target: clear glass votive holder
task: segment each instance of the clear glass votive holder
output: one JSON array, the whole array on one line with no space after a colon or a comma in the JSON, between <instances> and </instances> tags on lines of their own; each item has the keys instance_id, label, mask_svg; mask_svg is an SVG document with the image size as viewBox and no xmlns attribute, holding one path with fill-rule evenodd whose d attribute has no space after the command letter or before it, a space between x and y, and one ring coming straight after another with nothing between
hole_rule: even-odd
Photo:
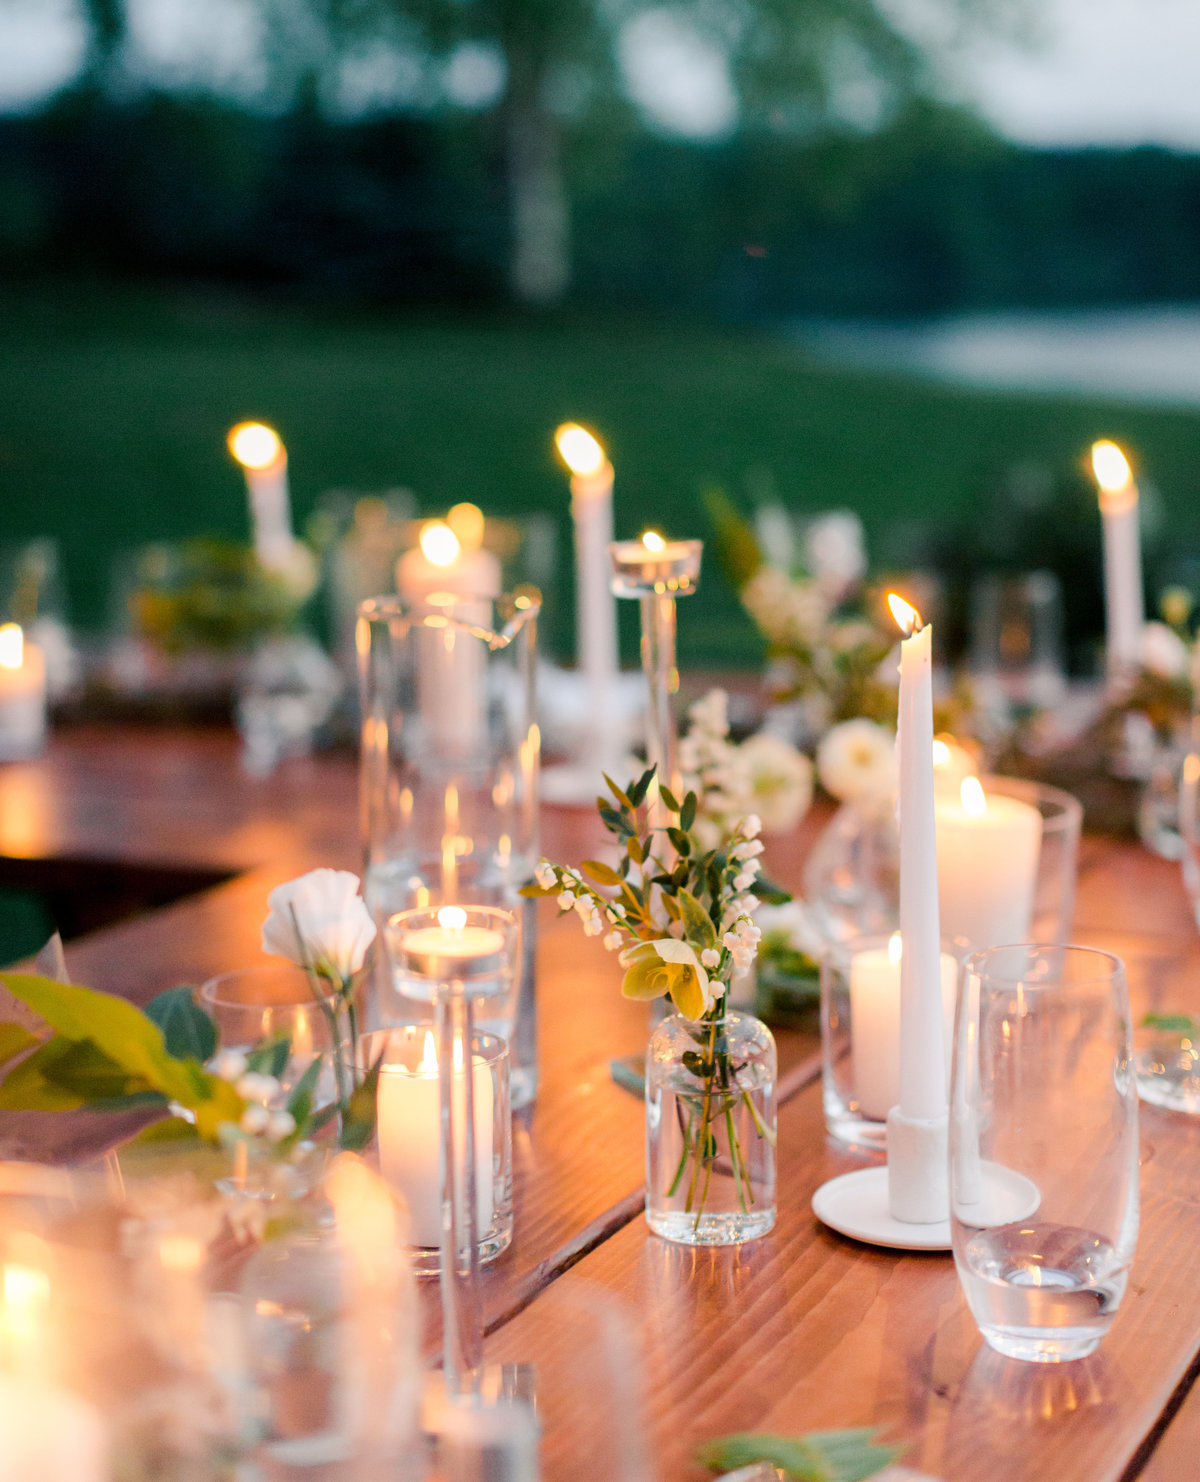
<instances>
[{"instance_id":1,"label":"clear glass votive holder","mask_svg":"<svg viewBox=\"0 0 1200 1482\"><path fill-rule=\"evenodd\" d=\"M901 943L898 931L890 936L864 936L827 946L821 960L821 1021L823 1102L827 1134L835 1141L859 1152L886 1152L886 1119L891 1107L899 1102L900 965ZM943 942L940 961L947 1088L949 1084L953 1021L960 964L968 949L961 940Z\"/></svg>"},{"instance_id":2,"label":"clear glass votive holder","mask_svg":"<svg viewBox=\"0 0 1200 1482\"><path fill-rule=\"evenodd\" d=\"M1041 844L1036 875L1030 924L1024 939L1041 943L1065 944L1071 935L1083 810L1079 800L1066 791L1041 783L998 775L981 778L985 794L1016 799L1037 808L1042 820ZM979 949L993 944L977 943Z\"/></svg>"},{"instance_id":3,"label":"clear glass votive holder","mask_svg":"<svg viewBox=\"0 0 1200 1482\"><path fill-rule=\"evenodd\" d=\"M1038 1363L1081 1359L1095 1351L1112 1322L1125 1291L1138 1231L1138 1117L1129 1008L1123 963L1113 955L1086 947L1025 944L994 947L966 959L959 996L950 1105L950 1191L953 1255L966 1298L987 1345L1007 1356Z\"/></svg>"},{"instance_id":4,"label":"clear glass votive holder","mask_svg":"<svg viewBox=\"0 0 1200 1482\"><path fill-rule=\"evenodd\" d=\"M322 1007L307 974L297 966L281 961L219 974L205 981L196 991L196 1002L215 1021L220 1049L247 1052L267 1040L287 1039L291 1046L290 1058L280 1078L284 1091L289 1091L302 1076L318 1053L327 1057L318 1087L316 1105L334 1099L333 1056L343 1050L335 1041L331 1018Z\"/></svg>"},{"instance_id":5,"label":"clear glass votive holder","mask_svg":"<svg viewBox=\"0 0 1200 1482\"><path fill-rule=\"evenodd\" d=\"M441 1105L436 1031L428 1025L409 1025L367 1033L359 1040L357 1066L361 1076L383 1056L378 1084L376 1132L369 1155L387 1185L401 1197L408 1213L408 1241L413 1271L418 1275L438 1275L442 1232ZM510 1097L510 1060L507 1042L492 1034L478 1031L471 1036L472 1085L474 1104L475 1200L478 1257L482 1264L495 1260L510 1245L513 1232L512 1175L512 1123Z\"/></svg>"}]
</instances>

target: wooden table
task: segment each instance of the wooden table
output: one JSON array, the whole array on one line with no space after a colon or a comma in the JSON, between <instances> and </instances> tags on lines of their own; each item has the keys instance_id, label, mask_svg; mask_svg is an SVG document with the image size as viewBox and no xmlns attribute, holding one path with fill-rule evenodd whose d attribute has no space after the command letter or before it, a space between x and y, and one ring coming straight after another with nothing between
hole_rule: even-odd
<instances>
[{"instance_id":1,"label":"wooden table","mask_svg":"<svg viewBox=\"0 0 1200 1482\"><path fill-rule=\"evenodd\" d=\"M1200 1401L1189 1398L1200 1363L1200 1122L1152 1108L1142 1108L1142 1230L1129 1290L1110 1335L1094 1358L1058 1367L1004 1361L983 1346L962 1298L950 1257L888 1254L841 1239L814 1221L808 1202L820 1181L857 1163L826 1145L814 1039L781 1030L780 1219L773 1235L740 1249L690 1251L651 1237L641 1219L642 1106L610 1080L609 1059L643 1046L646 1010L620 998L612 958L544 904L538 945L542 1092L514 1129L516 1233L512 1249L486 1273L490 1358L556 1366L570 1350L562 1303L599 1287L625 1310L640 1345L642 1407L661 1479L705 1477L689 1460L700 1440L736 1429L800 1430L874 1423L908 1446L905 1462L950 1482L1173 1481L1199 1473ZM0 767L0 882L45 884L87 902L171 901L69 942L68 961L75 979L144 1000L163 987L255 961L267 890L317 863L358 866L356 772L349 757L288 762L266 781L240 775L233 738L217 734L76 730L57 736L46 759ZM1127 963L1136 1018L1149 1007L1200 1010L1200 941L1174 868L1132 845L1088 838L1082 852L1075 940L1120 952ZM8 1114L0 1125L0 1156L68 1158L96 1149L116 1132L112 1119ZM545 810L545 853L572 862L595 850L598 826L589 812ZM570 1437L551 1428L545 1443L545 1476L552 1481L588 1475ZM794 885L819 818L767 854L772 873ZM428 1346L436 1348L436 1303L427 1297Z\"/></svg>"}]
</instances>

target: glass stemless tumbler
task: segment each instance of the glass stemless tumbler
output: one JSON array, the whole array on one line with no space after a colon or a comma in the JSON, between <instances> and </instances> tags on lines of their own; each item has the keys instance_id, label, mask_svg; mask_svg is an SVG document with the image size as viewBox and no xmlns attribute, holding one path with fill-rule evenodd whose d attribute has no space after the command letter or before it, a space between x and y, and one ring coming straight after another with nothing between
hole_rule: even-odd
<instances>
[{"instance_id":1,"label":"glass stemless tumbler","mask_svg":"<svg viewBox=\"0 0 1200 1482\"><path fill-rule=\"evenodd\" d=\"M1111 954L1076 946L1022 945L990 948L965 962L956 1022L950 1117L951 1225L955 1262L969 1305L987 1343L1002 1354L1038 1363L1082 1358L1096 1350L1120 1305L1136 1241L1139 1214L1137 1114L1129 1009L1123 964Z\"/></svg>"}]
</instances>

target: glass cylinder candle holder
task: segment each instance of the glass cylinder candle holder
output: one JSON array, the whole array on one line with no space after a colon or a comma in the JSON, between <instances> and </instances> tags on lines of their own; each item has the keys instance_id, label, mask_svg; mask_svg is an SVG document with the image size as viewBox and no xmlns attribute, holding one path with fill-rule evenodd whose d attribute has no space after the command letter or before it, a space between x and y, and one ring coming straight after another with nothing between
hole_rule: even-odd
<instances>
[{"instance_id":1,"label":"glass cylinder candle holder","mask_svg":"<svg viewBox=\"0 0 1200 1482\"><path fill-rule=\"evenodd\" d=\"M827 1132L834 1141L861 1152L885 1152L887 1112L899 1102L900 968L903 945L898 931L890 936L863 936L829 946L821 958L821 1018L823 1103ZM948 1087L954 1013L959 965L969 948L961 941L943 942L940 959L946 1074Z\"/></svg>"},{"instance_id":2,"label":"glass cylinder candle holder","mask_svg":"<svg viewBox=\"0 0 1200 1482\"><path fill-rule=\"evenodd\" d=\"M541 597L531 588L498 598L432 590L419 601L383 596L360 604L357 634L362 712L361 800L365 866L364 895L386 943L393 941L386 924L397 912L454 903L495 906L521 916L523 951L519 973L506 981L505 993L490 995L486 1028L510 1043L513 1105L527 1105L536 1092L535 903L519 896L538 859L538 779L540 740L534 709L536 629ZM415 991L388 951L377 954L377 1022L385 1025L431 1020L433 996Z\"/></svg>"},{"instance_id":3,"label":"glass cylinder candle holder","mask_svg":"<svg viewBox=\"0 0 1200 1482\"><path fill-rule=\"evenodd\" d=\"M612 591L617 597L639 599L641 611L641 657L648 688L646 731L646 763L657 768L657 780L676 791L679 783L676 762L676 732L671 700L679 688L676 661L676 598L694 593L698 582L702 552L702 541L667 541L653 532L648 532L638 541L615 542L609 547L612 566ZM651 797L651 821L655 822L656 802Z\"/></svg>"},{"instance_id":4,"label":"glass cylinder candle holder","mask_svg":"<svg viewBox=\"0 0 1200 1482\"><path fill-rule=\"evenodd\" d=\"M383 1180L402 1197L408 1212L408 1237L412 1268L419 1277L439 1273L442 1228L441 1127L438 1039L432 1028L414 1024L370 1033L360 1039L357 1064L360 1074L380 1062L374 1156ZM471 1038L470 1060L474 1094L472 1142L475 1162L475 1212L479 1263L488 1264L510 1246L513 1230L511 1117L507 1045L496 1036L477 1032ZM461 1062L455 1069L455 1079L462 1079Z\"/></svg>"},{"instance_id":5,"label":"glass cylinder candle holder","mask_svg":"<svg viewBox=\"0 0 1200 1482\"><path fill-rule=\"evenodd\" d=\"M248 1053L266 1040L287 1039L291 1048L289 1060L279 1078L284 1091L290 1091L318 1054L326 1057L316 1096L318 1106L334 1099L333 1056L343 1053L340 1028L335 1029L335 1019L321 1004L305 971L282 961L219 974L205 981L196 991L196 1002L215 1021L220 1048Z\"/></svg>"}]
</instances>

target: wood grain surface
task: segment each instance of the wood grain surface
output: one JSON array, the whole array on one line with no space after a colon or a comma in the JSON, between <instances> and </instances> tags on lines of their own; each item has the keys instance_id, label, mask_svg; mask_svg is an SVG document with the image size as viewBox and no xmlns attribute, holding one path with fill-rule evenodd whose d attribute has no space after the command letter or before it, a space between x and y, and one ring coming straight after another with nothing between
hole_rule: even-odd
<instances>
[{"instance_id":1,"label":"wood grain surface","mask_svg":"<svg viewBox=\"0 0 1200 1482\"><path fill-rule=\"evenodd\" d=\"M909 1446L905 1462L945 1481L1176 1482L1199 1474L1200 1400L1190 1397L1200 1346L1200 1122L1143 1107L1142 1230L1130 1289L1112 1331L1094 1359L1057 1367L1005 1361L982 1347L948 1257L888 1254L841 1239L816 1223L808 1207L815 1187L855 1162L826 1145L814 1039L787 1031L778 1035L788 1101L780 1117L780 1224L770 1237L737 1250L694 1251L651 1238L641 1217L642 1105L610 1080L609 1060L645 1045L646 1010L619 997L614 959L543 903L538 946L541 1094L514 1126L515 1241L485 1277L490 1357L535 1363L545 1379L578 1371L578 1317L601 1291L624 1312L642 1367L640 1403L663 1480L703 1476L689 1461L698 1441L724 1431L878 1424ZM216 733L82 729L57 735L45 759L0 768L0 880L17 884L51 868L79 891L137 869L142 889L190 878L201 890L68 944L72 977L143 1001L163 987L259 960L259 932L270 887L317 864L359 866L355 768L349 756L290 761L265 781L240 774L234 738ZM1130 844L1087 838L1081 851L1075 939L1116 952L1126 961L1136 1019L1148 1008L1200 1010L1200 941L1175 867ZM79 1158L124 1131L113 1119L6 1116L0 1119L0 1155L27 1158ZM595 853L604 836L590 810L544 809L543 851L568 863ZM546 1481L587 1476L575 1428L547 1410ZM795 838L768 844L770 872L796 886L808 844L828 814L816 811ZM437 1347L436 1284L426 1283L427 1347ZM610 1380L597 1357L590 1372L600 1414Z\"/></svg>"}]
</instances>

